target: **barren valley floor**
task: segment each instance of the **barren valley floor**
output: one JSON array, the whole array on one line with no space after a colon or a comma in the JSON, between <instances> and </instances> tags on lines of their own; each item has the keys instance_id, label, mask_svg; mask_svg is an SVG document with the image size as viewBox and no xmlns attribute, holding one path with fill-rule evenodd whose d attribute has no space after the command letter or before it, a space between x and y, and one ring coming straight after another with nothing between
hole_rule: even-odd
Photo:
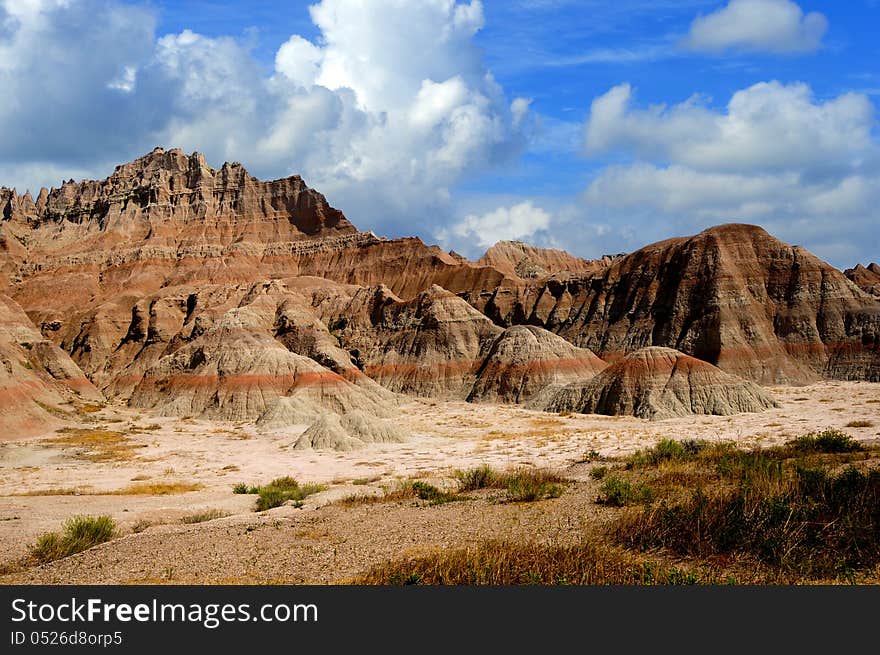
<instances>
[{"instance_id":1,"label":"barren valley floor","mask_svg":"<svg viewBox=\"0 0 880 655\"><path fill-rule=\"evenodd\" d=\"M583 461L591 451L606 461L624 457L663 438L732 441L744 448L777 445L809 432L836 427L867 444L880 442L880 384L824 382L810 386L771 388L780 406L767 412L729 416L700 416L654 421L625 417L550 414L510 405L486 405L413 399L400 406L396 421L410 437L407 443L376 445L350 452L295 450L290 445L306 426L262 432L251 425L151 416L113 405L85 413L81 427L0 444L0 545L7 583L332 583L344 581L385 560L496 539L564 543L584 537L615 511L594 503L600 483L588 474L596 464ZM533 503L501 503L498 494L483 490L465 501L434 505L404 499L378 503L339 502L351 496L381 494L403 480L422 480L442 488L453 488L453 471L483 464L502 470L526 466L555 469L571 480L561 497ZM49 564L21 567L20 562L40 534L57 529L73 515L110 515L117 523L120 536L90 550ZM282 476L327 487L297 507L290 505L255 513L253 494L233 494L234 484L260 485ZM183 522L206 512L220 517L196 523Z\"/></svg>"}]
</instances>

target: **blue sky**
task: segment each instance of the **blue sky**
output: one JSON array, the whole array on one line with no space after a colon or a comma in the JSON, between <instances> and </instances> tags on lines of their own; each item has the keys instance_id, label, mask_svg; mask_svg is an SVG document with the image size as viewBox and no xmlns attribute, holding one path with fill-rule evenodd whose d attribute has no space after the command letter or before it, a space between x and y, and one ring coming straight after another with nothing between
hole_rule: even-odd
<instances>
[{"instance_id":1,"label":"blue sky","mask_svg":"<svg viewBox=\"0 0 880 655\"><path fill-rule=\"evenodd\" d=\"M414 235L474 257L497 239L512 238L568 249L584 257L633 250L649 242L731 221L760 224L785 241L802 244L840 268L880 259L880 145L876 109L880 92L880 2L810 2L806 0L628 0L483 0L324 0L320 2L119 0L0 0L0 80L12 100L0 107L0 184L33 189L69 178L99 177L157 145L203 151L214 165L236 159L261 178L300 173L361 227L387 236Z\"/></svg>"}]
</instances>

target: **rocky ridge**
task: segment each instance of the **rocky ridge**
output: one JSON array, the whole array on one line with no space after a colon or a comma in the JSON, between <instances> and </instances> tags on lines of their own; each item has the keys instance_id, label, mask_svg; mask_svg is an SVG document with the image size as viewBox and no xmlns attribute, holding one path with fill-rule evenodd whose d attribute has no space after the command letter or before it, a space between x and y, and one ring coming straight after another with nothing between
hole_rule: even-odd
<instances>
[{"instance_id":1,"label":"rocky ridge","mask_svg":"<svg viewBox=\"0 0 880 655\"><path fill-rule=\"evenodd\" d=\"M332 420L315 431L362 441L346 415L355 410L369 422L392 416L398 393L486 402L534 402L571 385L586 384L609 363L649 346L671 347L733 375L762 384L804 383L823 378L880 381L880 300L864 287L877 266L841 273L798 246L786 245L753 225L722 225L693 236L662 241L630 254L588 261L557 251L503 241L475 263L414 238L386 239L359 230L298 177L261 183L236 163L212 169L201 155L158 149L100 181L70 182L36 197L0 188L0 287L9 297L3 311L47 350L66 383L34 374L13 362L25 360L15 339L6 339L6 387L40 388L28 397L39 403L66 401L70 386L166 414L210 416L256 422L267 429L314 424L327 411L338 417L341 433ZM36 405L26 422L54 419Z\"/></svg>"}]
</instances>

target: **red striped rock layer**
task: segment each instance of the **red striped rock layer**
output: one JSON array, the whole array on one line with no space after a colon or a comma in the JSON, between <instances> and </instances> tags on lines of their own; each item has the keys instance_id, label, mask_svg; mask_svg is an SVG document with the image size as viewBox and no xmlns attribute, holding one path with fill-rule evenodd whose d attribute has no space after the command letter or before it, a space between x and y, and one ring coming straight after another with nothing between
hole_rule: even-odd
<instances>
[{"instance_id":1,"label":"red striped rock layer","mask_svg":"<svg viewBox=\"0 0 880 655\"><path fill-rule=\"evenodd\" d=\"M0 294L0 440L35 433L57 423L69 412L68 402L75 400L102 401L102 396L65 352L44 338L17 304L6 296Z\"/></svg>"},{"instance_id":2,"label":"red striped rock layer","mask_svg":"<svg viewBox=\"0 0 880 655\"><path fill-rule=\"evenodd\" d=\"M784 244L756 226L726 225L707 230L693 237L673 239L654 244L619 259L599 275L569 281L549 280L531 287L502 286L488 299L470 299L499 324L529 323L545 327L577 345L591 349L608 362L648 345L672 347L714 364L724 370L764 384L809 382L823 377L880 381L880 301L857 288L843 274L800 247Z\"/></svg>"},{"instance_id":3,"label":"red striped rock layer","mask_svg":"<svg viewBox=\"0 0 880 655\"><path fill-rule=\"evenodd\" d=\"M575 381L589 380L604 369L608 365L589 350L575 347L560 337L540 328L532 326L513 326L504 331L495 341L477 373L477 378L467 398L472 402L494 402L517 403L525 402L551 386L561 386Z\"/></svg>"},{"instance_id":4,"label":"red striped rock layer","mask_svg":"<svg viewBox=\"0 0 880 655\"><path fill-rule=\"evenodd\" d=\"M630 354L614 363L589 381L570 384L555 394L545 408L551 411L566 411L614 415L630 415L643 418L658 419L695 414L729 415L744 412L758 412L777 406L772 397L756 384L726 373L708 363L667 348L649 347Z\"/></svg>"}]
</instances>

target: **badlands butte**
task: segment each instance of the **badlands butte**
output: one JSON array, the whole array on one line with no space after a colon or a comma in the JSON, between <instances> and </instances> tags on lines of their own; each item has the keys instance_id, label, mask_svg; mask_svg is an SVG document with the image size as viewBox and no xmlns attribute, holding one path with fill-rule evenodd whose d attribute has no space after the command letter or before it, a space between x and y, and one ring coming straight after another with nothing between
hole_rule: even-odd
<instances>
[{"instance_id":1,"label":"badlands butte","mask_svg":"<svg viewBox=\"0 0 880 655\"><path fill-rule=\"evenodd\" d=\"M737 439L750 444L781 442L799 430L841 427L858 419L867 426L850 430L857 439L873 440L880 376L880 268L875 263L841 272L799 246L785 244L757 226L730 223L593 261L516 242L498 242L476 262L413 238L387 239L360 230L298 176L263 183L235 162L213 169L200 154L158 148L100 181L69 182L35 196L0 187L0 468L2 491L0 538L11 558L20 557L36 535L73 513L110 513L126 529L147 520L155 527L129 536L154 554L206 532L207 526L175 524L188 509L211 507L232 515L211 524L258 520L230 488L240 480L257 483L288 473L330 487L307 501L305 511L324 505L360 487L375 491L398 475L441 478L453 467L489 462L498 465L571 466L589 450L611 457L653 444L659 437ZM174 495L127 496L119 490L134 479L169 485L191 483L192 491ZM131 553L136 569L105 571L106 581L153 580L165 569ZM75 565L62 562L13 574L21 580L76 581ZM334 581L368 562L327 565L282 579ZM115 434L116 452L74 435ZM272 511L293 522L308 513L288 507ZM188 581L235 579L203 570ZM458 543L455 529L430 543ZM68 559L88 568L90 552ZM240 579L263 580L249 568ZM398 553L399 543L374 556Z\"/></svg>"}]
</instances>

